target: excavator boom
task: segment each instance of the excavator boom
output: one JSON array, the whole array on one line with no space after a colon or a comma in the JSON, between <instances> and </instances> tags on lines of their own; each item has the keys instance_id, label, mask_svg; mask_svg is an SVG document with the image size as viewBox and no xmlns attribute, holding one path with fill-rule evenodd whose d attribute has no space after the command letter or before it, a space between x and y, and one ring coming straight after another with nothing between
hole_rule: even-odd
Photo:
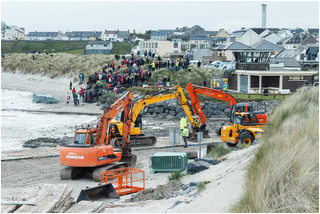
<instances>
[{"instance_id":1,"label":"excavator boom","mask_svg":"<svg viewBox=\"0 0 320 214\"><path fill-rule=\"evenodd\" d=\"M186 89L187 89L190 96L192 107L195 114L199 115L200 119L203 124L206 124L206 118L202 111L201 106L199 100L198 93L201 94L222 100L223 100L229 103L231 107L235 104L238 103L236 99L232 96L220 90L213 89L205 87L194 85L190 82L187 86Z\"/></svg>"},{"instance_id":2,"label":"excavator boom","mask_svg":"<svg viewBox=\"0 0 320 214\"><path fill-rule=\"evenodd\" d=\"M186 98L182 89L178 84L177 86L161 91L145 97L137 101L133 108L132 113L132 122L134 126L131 131L131 136L132 146L148 145L151 146L156 143L156 138L153 136L144 136L141 133L141 117L140 113L143 109L145 107L151 104L171 99L177 98L182 107L192 126L193 130L196 130L197 125L193 118L192 113L189 106L187 98ZM122 121L111 121L112 126L115 131L117 138L121 138L123 134L122 133ZM112 140L111 144L115 147L118 146L115 140ZM172 93L164 94L164 93L172 89L176 90Z\"/></svg>"}]
</instances>

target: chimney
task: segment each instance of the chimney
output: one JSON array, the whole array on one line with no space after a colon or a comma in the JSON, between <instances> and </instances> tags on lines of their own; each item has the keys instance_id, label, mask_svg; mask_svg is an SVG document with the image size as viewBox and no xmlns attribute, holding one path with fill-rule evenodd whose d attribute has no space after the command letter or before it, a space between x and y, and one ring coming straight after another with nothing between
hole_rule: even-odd
<instances>
[{"instance_id":1,"label":"chimney","mask_svg":"<svg viewBox=\"0 0 320 214\"><path fill-rule=\"evenodd\" d=\"M266 10L267 4L261 4L262 8L262 23L261 28L266 28Z\"/></svg>"}]
</instances>

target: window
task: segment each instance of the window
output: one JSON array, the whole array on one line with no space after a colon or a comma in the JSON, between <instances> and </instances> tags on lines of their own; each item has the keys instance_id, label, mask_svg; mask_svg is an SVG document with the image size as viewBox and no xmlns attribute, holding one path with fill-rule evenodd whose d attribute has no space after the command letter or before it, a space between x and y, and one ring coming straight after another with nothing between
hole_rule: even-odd
<instances>
[{"instance_id":1,"label":"window","mask_svg":"<svg viewBox=\"0 0 320 214\"><path fill-rule=\"evenodd\" d=\"M289 80L304 80L305 79L304 76L289 76Z\"/></svg>"},{"instance_id":2,"label":"window","mask_svg":"<svg viewBox=\"0 0 320 214\"><path fill-rule=\"evenodd\" d=\"M152 43L152 48L154 48L154 43Z\"/></svg>"},{"instance_id":3,"label":"window","mask_svg":"<svg viewBox=\"0 0 320 214\"><path fill-rule=\"evenodd\" d=\"M84 134L76 134L74 141L74 143L83 144L85 144L86 136L85 132Z\"/></svg>"},{"instance_id":4,"label":"window","mask_svg":"<svg viewBox=\"0 0 320 214\"><path fill-rule=\"evenodd\" d=\"M158 48L158 43L155 43L155 48Z\"/></svg>"},{"instance_id":5,"label":"window","mask_svg":"<svg viewBox=\"0 0 320 214\"><path fill-rule=\"evenodd\" d=\"M178 48L178 43L174 43L174 48Z\"/></svg>"}]
</instances>

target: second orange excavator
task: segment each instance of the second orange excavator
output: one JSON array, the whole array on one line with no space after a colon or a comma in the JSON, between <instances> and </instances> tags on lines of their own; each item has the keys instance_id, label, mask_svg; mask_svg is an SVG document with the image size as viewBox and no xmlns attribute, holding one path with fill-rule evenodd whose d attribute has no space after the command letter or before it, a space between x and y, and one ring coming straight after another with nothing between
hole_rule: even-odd
<instances>
[{"instance_id":1,"label":"second orange excavator","mask_svg":"<svg viewBox=\"0 0 320 214\"><path fill-rule=\"evenodd\" d=\"M238 112L245 112L254 113L257 119L257 123L261 125L262 124L267 124L268 117L266 113L267 112L254 112L252 103L240 103L232 96L220 90L194 85L191 83L189 83L186 88L187 89L190 96L192 108L193 108L194 114L196 114L200 117L202 124L206 124L206 116L203 114L199 99L198 94L202 94L208 96L221 100L223 100L229 103L231 112L230 111L230 116L229 120L230 124L234 124L235 113ZM217 134L221 134L221 127L217 132Z\"/></svg>"}]
</instances>

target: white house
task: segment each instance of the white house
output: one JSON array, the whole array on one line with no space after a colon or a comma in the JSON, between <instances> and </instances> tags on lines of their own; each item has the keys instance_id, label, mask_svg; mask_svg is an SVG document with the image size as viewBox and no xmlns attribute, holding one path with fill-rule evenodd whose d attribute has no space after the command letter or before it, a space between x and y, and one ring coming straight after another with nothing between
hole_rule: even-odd
<instances>
[{"instance_id":1,"label":"white house","mask_svg":"<svg viewBox=\"0 0 320 214\"><path fill-rule=\"evenodd\" d=\"M270 33L271 32L267 29L263 28L252 28L247 30L245 29L241 29L240 31L236 31L231 34L228 40L228 41L233 42L238 42L242 43L246 45L251 45L256 43L262 40L262 38Z\"/></svg>"},{"instance_id":2,"label":"white house","mask_svg":"<svg viewBox=\"0 0 320 214\"><path fill-rule=\"evenodd\" d=\"M146 49L147 53L149 50L157 55L161 56L163 56L161 57L170 55L170 53L182 53L181 48L181 42L162 41L149 40L147 41L140 41L139 43L138 50L139 48L140 52L144 52Z\"/></svg>"},{"instance_id":3,"label":"white house","mask_svg":"<svg viewBox=\"0 0 320 214\"><path fill-rule=\"evenodd\" d=\"M112 42L108 41L91 41L86 45L85 54L109 54L113 47Z\"/></svg>"},{"instance_id":4,"label":"white house","mask_svg":"<svg viewBox=\"0 0 320 214\"><path fill-rule=\"evenodd\" d=\"M118 36L118 32L116 31L109 31L105 30L104 35L104 41L120 42L124 41L123 40L123 38L119 38Z\"/></svg>"},{"instance_id":5,"label":"white house","mask_svg":"<svg viewBox=\"0 0 320 214\"><path fill-rule=\"evenodd\" d=\"M66 34L70 41L90 41L103 40L103 35L102 31L74 31L70 32L66 32Z\"/></svg>"},{"instance_id":6,"label":"white house","mask_svg":"<svg viewBox=\"0 0 320 214\"><path fill-rule=\"evenodd\" d=\"M318 41L312 35L308 34L295 34L283 45L286 49L303 48L305 49L309 47L314 47L319 45Z\"/></svg>"},{"instance_id":7,"label":"white house","mask_svg":"<svg viewBox=\"0 0 320 214\"><path fill-rule=\"evenodd\" d=\"M27 36L26 40L33 41L43 41L50 40L52 41L61 40L62 35L63 35L60 31L58 32L40 32L34 31L36 32L29 32ZM63 36L66 37L66 35Z\"/></svg>"},{"instance_id":8,"label":"white house","mask_svg":"<svg viewBox=\"0 0 320 214\"><path fill-rule=\"evenodd\" d=\"M26 29L15 26L8 26L10 27L5 27L4 29L3 38L1 39L8 40L22 40L26 39L25 32L25 30Z\"/></svg>"}]
</instances>

